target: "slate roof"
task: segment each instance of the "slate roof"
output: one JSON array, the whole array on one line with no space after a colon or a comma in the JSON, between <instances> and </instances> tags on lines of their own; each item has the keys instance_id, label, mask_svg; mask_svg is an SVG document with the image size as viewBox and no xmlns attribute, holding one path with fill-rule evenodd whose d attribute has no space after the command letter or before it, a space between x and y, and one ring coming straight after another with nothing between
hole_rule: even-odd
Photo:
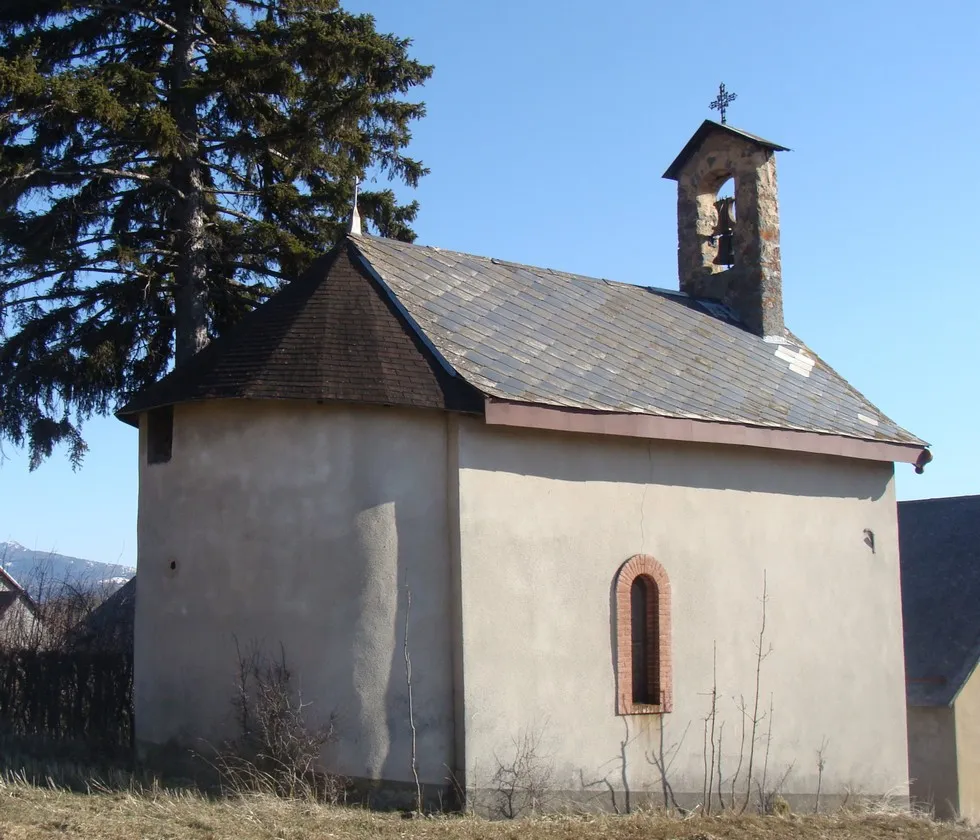
<instances>
[{"instance_id":1,"label":"slate roof","mask_svg":"<svg viewBox=\"0 0 980 840\"><path fill-rule=\"evenodd\" d=\"M71 641L74 648L92 651L113 651L133 653L135 610L137 592L137 578L135 576L94 609L75 630Z\"/></svg>"},{"instance_id":2,"label":"slate roof","mask_svg":"<svg viewBox=\"0 0 980 840\"><path fill-rule=\"evenodd\" d=\"M947 705L952 702L980 659L980 495L899 502L898 509L904 635L908 703L917 706Z\"/></svg>"},{"instance_id":3,"label":"slate roof","mask_svg":"<svg viewBox=\"0 0 980 840\"><path fill-rule=\"evenodd\" d=\"M347 248L341 247L315 262L306 273L250 313L239 324L179 368L135 396L117 415L132 424L140 411L177 403L213 399L261 399L331 400L467 411L482 411L482 400L469 385L445 371L426 351L423 342L399 314L395 306L359 263L355 265Z\"/></svg>"},{"instance_id":4,"label":"slate roof","mask_svg":"<svg viewBox=\"0 0 980 840\"><path fill-rule=\"evenodd\" d=\"M154 406L215 397L338 399L449 407L471 406L470 392L502 400L601 412L639 413L833 434L924 447L924 442L892 422L790 333L777 341L763 339L745 330L726 307L677 292L616 282L368 236L350 236L345 250L373 284L370 301L350 272L339 278L324 260L185 365L139 395L119 413L124 417ZM373 317L352 320L351 305L338 299L356 298ZM407 342L412 339L432 370L410 360ZM385 362L376 358L396 339L401 349ZM377 302L382 297L397 321L380 318ZM425 372L427 384L415 381Z\"/></svg>"},{"instance_id":5,"label":"slate roof","mask_svg":"<svg viewBox=\"0 0 980 840\"><path fill-rule=\"evenodd\" d=\"M640 413L830 433L864 439L924 445L922 441L896 425L789 333L782 345L765 340L741 328L731 312L712 302L695 300L677 292L603 280L379 238L356 237L356 247L451 367L486 395L504 400L598 411Z\"/></svg>"}]
</instances>

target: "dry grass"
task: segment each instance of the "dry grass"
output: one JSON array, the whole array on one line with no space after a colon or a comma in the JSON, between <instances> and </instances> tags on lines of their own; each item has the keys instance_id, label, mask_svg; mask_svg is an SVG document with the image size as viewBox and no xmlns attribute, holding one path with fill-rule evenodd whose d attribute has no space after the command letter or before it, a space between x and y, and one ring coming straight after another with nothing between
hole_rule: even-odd
<instances>
[{"instance_id":1,"label":"dry grass","mask_svg":"<svg viewBox=\"0 0 980 840\"><path fill-rule=\"evenodd\" d=\"M589 840L774 840L825 840L829 838L865 840L956 840L978 837L974 829L893 813L836 814L826 816L673 818L654 813L613 816L570 815L492 822L469 816L453 816L406 819L398 814L381 814L355 808L320 806L263 796L210 800L197 794L170 792L157 789L129 792L94 791L87 794L34 786L15 780L0 783L0 837L4 840L32 840L36 838L89 838L97 840L112 838L230 840L300 840L326 838L333 840Z\"/></svg>"}]
</instances>

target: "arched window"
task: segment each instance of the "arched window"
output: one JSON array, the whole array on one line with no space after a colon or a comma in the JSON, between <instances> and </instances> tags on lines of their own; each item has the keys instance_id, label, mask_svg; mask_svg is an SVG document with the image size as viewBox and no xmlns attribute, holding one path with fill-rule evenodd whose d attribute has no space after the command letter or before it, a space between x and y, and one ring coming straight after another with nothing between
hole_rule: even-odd
<instances>
[{"instance_id":1,"label":"arched window","mask_svg":"<svg viewBox=\"0 0 980 840\"><path fill-rule=\"evenodd\" d=\"M619 714L663 713L672 710L670 611L670 585L665 570L654 558L644 555L635 555L620 568L616 578L617 638L617 710Z\"/></svg>"}]
</instances>

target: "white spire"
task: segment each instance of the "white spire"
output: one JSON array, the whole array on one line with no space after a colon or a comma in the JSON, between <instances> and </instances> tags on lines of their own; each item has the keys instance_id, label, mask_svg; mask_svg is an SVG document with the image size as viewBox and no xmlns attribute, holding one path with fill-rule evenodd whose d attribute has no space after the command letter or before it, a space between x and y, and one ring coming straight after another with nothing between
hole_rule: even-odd
<instances>
[{"instance_id":1,"label":"white spire","mask_svg":"<svg viewBox=\"0 0 980 840\"><path fill-rule=\"evenodd\" d=\"M357 205L359 182L355 179L353 207L350 230L350 233L354 235L361 235L362 231L361 226L361 221Z\"/></svg>"}]
</instances>

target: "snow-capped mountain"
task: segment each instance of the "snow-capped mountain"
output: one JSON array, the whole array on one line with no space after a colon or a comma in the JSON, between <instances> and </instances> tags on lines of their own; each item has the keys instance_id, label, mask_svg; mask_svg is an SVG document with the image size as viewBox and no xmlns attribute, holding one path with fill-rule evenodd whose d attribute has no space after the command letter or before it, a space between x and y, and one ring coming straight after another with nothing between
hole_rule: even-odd
<instances>
[{"instance_id":1,"label":"snow-capped mountain","mask_svg":"<svg viewBox=\"0 0 980 840\"><path fill-rule=\"evenodd\" d=\"M114 591L126 583L137 572L134 568L71 557L48 551L29 549L15 541L0 542L0 566L35 597L52 593L64 584L83 589L95 589L109 592Z\"/></svg>"}]
</instances>

